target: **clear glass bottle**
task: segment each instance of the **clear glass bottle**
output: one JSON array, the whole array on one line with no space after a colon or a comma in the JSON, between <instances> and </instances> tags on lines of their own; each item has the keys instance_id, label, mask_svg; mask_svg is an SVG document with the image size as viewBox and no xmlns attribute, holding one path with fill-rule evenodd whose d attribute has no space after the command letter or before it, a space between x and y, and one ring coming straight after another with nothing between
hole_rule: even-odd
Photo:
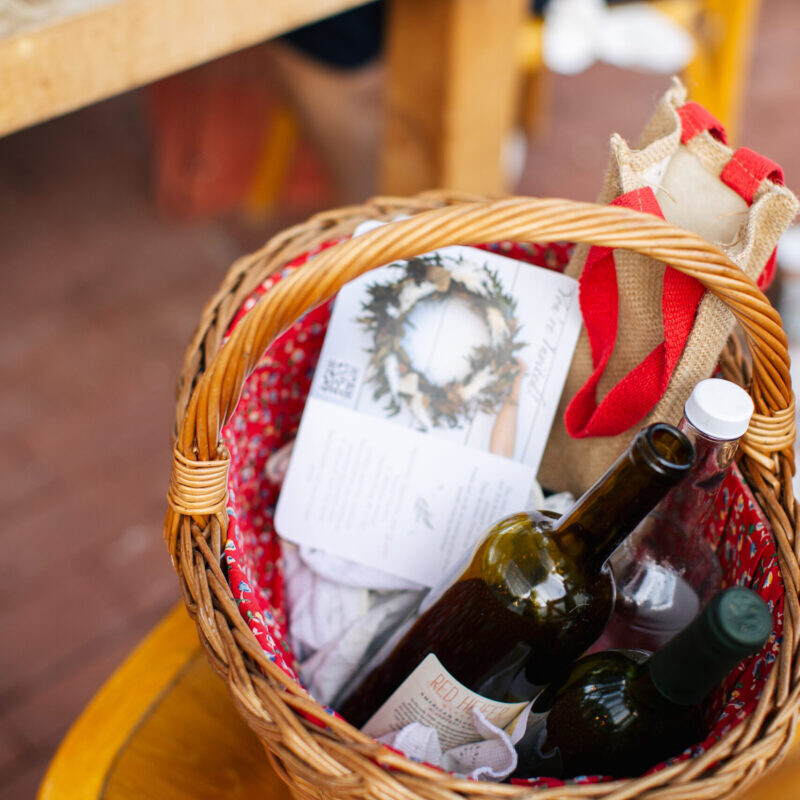
<instances>
[{"instance_id":1,"label":"clear glass bottle","mask_svg":"<svg viewBox=\"0 0 800 800\"><path fill-rule=\"evenodd\" d=\"M722 586L722 574L716 554L703 535L704 525L713 508L715 498L733 460L739 440L747 429L753 410L753 403L746 391L734 383L718 379L708 379L697 384L686 404L680 429L693 443L697 456L695 466L687 478L667 495L628 538L611 559L617 590L614 613L603 635L593 649L628 648L656 650L690 622Z\"/></svg>"},{"instance_id":2,"label":"clear glass bottle","mask_svg":"<svg viewBox=\"0 0 800 800\"><path fill-rule=\"evenodd\" d=\"M560 519L536 512L514 514L493 526L477 546L467 566L366 674L352 688L337 709L348 720L376 737L416 720L437 728L443 749L473 740L472 708L477 705L492 723L505 726L536 692L559 675L600 635L613 609L614 587L607 561L620 542L690 469L695 459L691 442L673 426L657 423L641 431L608 471Z\"/></svg>"}]
</instances>

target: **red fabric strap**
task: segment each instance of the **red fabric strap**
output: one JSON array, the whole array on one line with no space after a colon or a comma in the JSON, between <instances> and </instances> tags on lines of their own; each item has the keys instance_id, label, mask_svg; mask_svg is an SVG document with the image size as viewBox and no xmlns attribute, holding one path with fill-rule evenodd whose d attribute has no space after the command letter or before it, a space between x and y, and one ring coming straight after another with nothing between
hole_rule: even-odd
<instances>
[{"instance_id":1,"label":"red fabric strap","mask_svg":"<svg viewBox=\"0 0 800 800\"><path fill-rule=\"evenodd\" d=\"M681 143L685 144L700 133L707 130L715 138L727 145L727 135L723 126L707 109L695 102L690 102L676 109L681 122Z\"/></svg>"},{"instance_id":2,"label":"red fabric strap","mask_svg":"<svg viewBox=\"0 0 800 800\"><path fill-rule=\"evenodd\" d=\"M590 344L594 371L569 404L565 413L566 431L574 438L615 435L624 432L640 421L656 404L663 395L690 333L704 288L698 281L667 266L665 270L662 297L662 319L665 339L637 366L612 388L599 405L596 398L597 387L613 352L617 338L619 304L616 269L612 248L593 247L589 252L579 283L579 296L582 314ZM664 218L653 191L648 187L619 197L611 204L637 210Z\"/></svg>"},{"instance_id":3,"label":"red fabric strap","mask_svg":"<svg viewBox=\"0 0 800 800\"><path fill-rule=\"evenodd\" d=\"M770 286L774 277L776 269L776 262L777 248L773 250L773 251L757 280L757 285L760 289L765 290Z\"/></svg>"},{"instance_id":4,"label":"red fabric strap","mask_svg":"<svg viewBox=\"0 0 800 800\"><path fill-rule=\"evenodd\" d=\"M784 181L783 169L774 162L747 148L742 147L737 150L720 174L720 180L740 195L748 204L752 204L754 195L765 178L782 185ZM695 102L689 102L676 109L681 122L681 141L684 145L700 133L706 131L723 144L727 144L727 136L724 127L707 109ZM774 276L776 255L774 250L758 279L758 286L762 289L769 286Z\"/></svg>"},{"instance_id":5,"label":"red fabric strap","mask_svg":"<svg viewBox=\"0 0 800 800\"><path fill-rule=\"evenodd\" d=\"M745 147L741 147L733 155L720 174L720 180L740 195L748 204L752 204L754 195L766 178L783 186L784 176L782 168L775 162Z\"/></svg>"},{"instance_id":6,"label":"red fabric strap","mask_svg":"<svg viewBox=\"0 0 800 800\"><path fill-rule=\"evenodd\" d=\"M720 180L740 195L750 206L755 195L765 178L783 186L784 181L784 174L782 168L775 162L745 147L741 147L733 155L720 174ZM770 285L774 276L776 260L776 251L773 251L756 282L760 289L765 289Z\"/></svg>"}]
</instances>

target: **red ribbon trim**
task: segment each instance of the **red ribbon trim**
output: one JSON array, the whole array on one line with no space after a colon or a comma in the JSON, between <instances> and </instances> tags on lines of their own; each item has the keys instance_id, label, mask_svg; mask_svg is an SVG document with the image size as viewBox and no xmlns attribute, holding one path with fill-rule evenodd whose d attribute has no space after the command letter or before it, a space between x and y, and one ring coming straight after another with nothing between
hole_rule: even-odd
<instances>
[{"instance_id":1,"label":"red ribbon trim","mask_svg":"<svg viewBox=\"0 0 800 800\"><path fill-rule=\"evenodd\" d=\"M724 127L707 109L695 102L689 102L676 109L681 122L681 143L685 145L693 138L704 131L708 131L713 137L724 144L727 144L727 135Z\"/></svg>"},{"instance_id":2,"label":"red ribbon trim","mask_svg":"<svg viewBox=\"0 0 800 800\"><path fill-rule=\"evenodd\" d=\"M784 184L784 174L782 168L775 162L745 147L741 147L733 155L720 174L720 180L740 195L748 204L752 204L754 196L765 179L770 180L780 185Z\"/></svg>"},{"instance_id":3,"label":"red ribbon trim","mask_svg":"<svg viewBox=\"0 0 800 800\"><path fill-rule=\"evenodd\" d=\"M599 404L596 398L596 390L613 352L617 339L619 304L616 269L612 248L593 247L589 252L579 283L579 296L582 314L590 344L594 369L592 374L568 405L565 414L566 430L574 438L616 435L627 430L643 419L663 395L690 333L704 288L698 281L667 266L665 271L662 298L662 316L665 339L637 366L612 388ZM664 217L652 191L649 187L620 196L612 204Z\"/></svg>"}]
</instances>

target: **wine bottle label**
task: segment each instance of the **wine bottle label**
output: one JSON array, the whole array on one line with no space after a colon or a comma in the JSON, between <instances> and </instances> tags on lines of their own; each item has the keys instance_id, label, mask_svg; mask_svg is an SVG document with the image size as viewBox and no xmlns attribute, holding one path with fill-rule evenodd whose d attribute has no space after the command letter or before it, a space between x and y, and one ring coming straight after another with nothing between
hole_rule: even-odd
<instances>
[{"instance_id":1,"label":"wine bottle label","mask_svg":"<svg viewBox=\"0 0 800 800\"><path fill-rule=\"evenodd\" d=\"M416 668L367 722L362 729L364 733L376 737L398 730L413 722L417 722L432 727L437 731L442 750L446 751L454 747L481 740L474 726L473 708L479 709L488 721L500 728L505 728L526 706L527 702L513 703L498 702L484 697L470 690L455 679L444 667L436 656L430 653Z\"/></svg>"}]
</instances>

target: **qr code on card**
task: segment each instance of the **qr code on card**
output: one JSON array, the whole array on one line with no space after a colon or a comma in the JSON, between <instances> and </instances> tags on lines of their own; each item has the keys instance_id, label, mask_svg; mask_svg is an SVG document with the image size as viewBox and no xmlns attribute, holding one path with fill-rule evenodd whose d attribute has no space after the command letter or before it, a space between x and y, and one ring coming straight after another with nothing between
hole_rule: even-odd
<instances>
[{"instance_id":1,"label":"qr code on card","mask_svg":"<svg viewBox=\"0 0 800 800\"><path fill-rule=\"evenodd\" d=\"M325 365L320 386L320 391L348 400L352 399L355 392L359 369L355 366L347 362L329 359Z\"/></svg>"}]
</instances>

